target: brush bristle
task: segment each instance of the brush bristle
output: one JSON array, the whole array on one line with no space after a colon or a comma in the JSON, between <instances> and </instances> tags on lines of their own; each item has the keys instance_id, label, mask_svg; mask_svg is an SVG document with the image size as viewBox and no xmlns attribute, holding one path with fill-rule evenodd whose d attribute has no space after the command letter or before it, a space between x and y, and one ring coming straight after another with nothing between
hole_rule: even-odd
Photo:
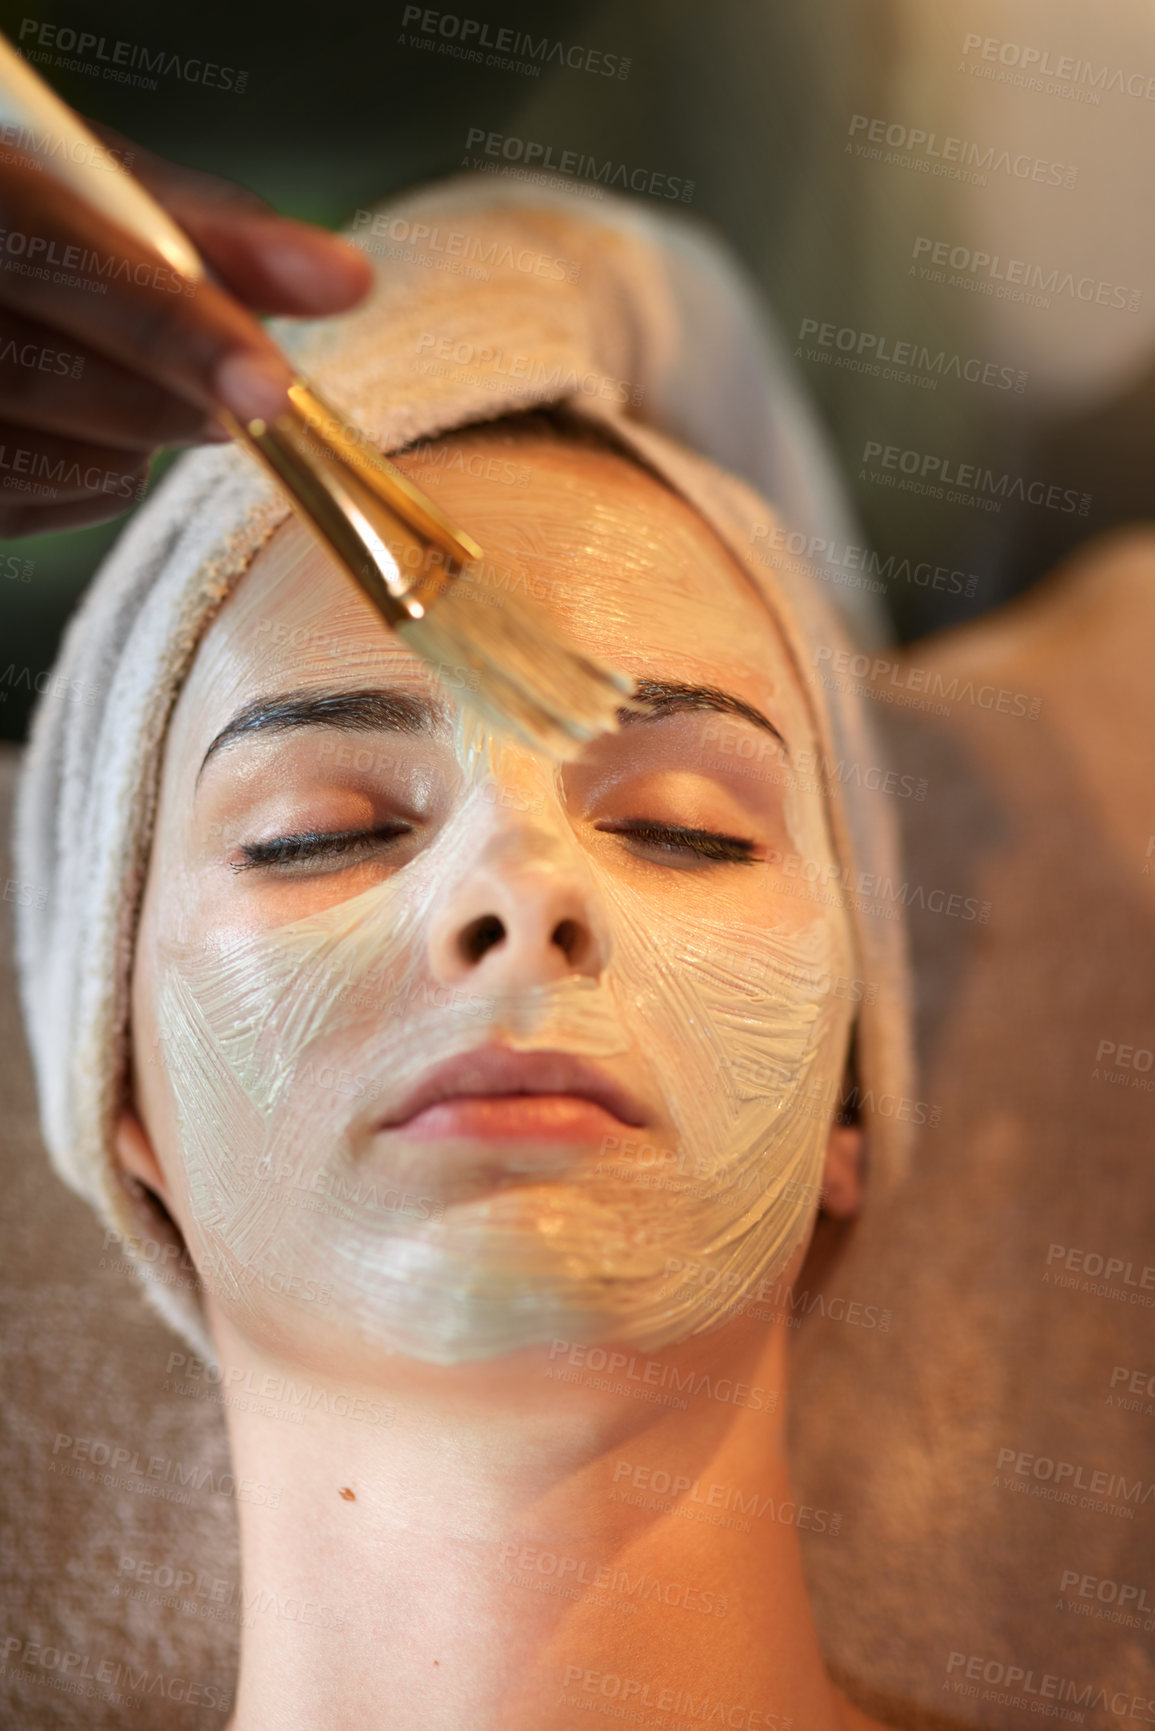
<instances>
[{"instance_id":1,"label":"brush bristle","mask_svg":"<svg viewBox=\"0 0 1155 1731\"><path fill-rule=\"evenodd\" d=\"M629 707L635 681L599 663L571 642L543 609L526 599L502 596L496 604L474 587L459 580L450 585L421 619L405 621L397 628L408 645L436 669L469 669L477 676L463 692L457 677L452 682L453 695L471 705L489 727L511 733L530 748L563 761L574 757L589 740L618 726L618 710Z\"/></svg>"}]
</instances>

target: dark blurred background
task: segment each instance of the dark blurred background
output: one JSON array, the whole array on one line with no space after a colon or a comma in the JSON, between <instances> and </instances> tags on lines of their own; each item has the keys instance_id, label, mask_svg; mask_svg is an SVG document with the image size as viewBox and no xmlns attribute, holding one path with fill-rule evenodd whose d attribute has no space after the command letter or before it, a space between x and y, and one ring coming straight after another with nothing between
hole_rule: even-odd
<instances>
[{"instance_id":1,"label":"dark blurred background","mask_svg":"<svg viewBox=\"0 0 1155 1731\"><path fill-rule=\"evenodd\" d=\"M1152 512L1153 313L1149 176L1152 106L1142 79L1155 83L1155 32L1134 0L1117 0L1108 16L1083 0L964 0L615 0L611 6L572 0L449 0L419 15L401 3L253 6L205 0L160 9L128 0L28 0L0 8L3 29L75 109L165 156L239 180L288 213L336 228L360 208L412 184L460 170L470 128L483 127L695 182L689 212L722 231L754 276L827 426L865 535L886 574L883 601L896 636L906 640L987 610L1028 586L1083 538ZM64 622L124 518L99 528L0 544L0 668L48 669ZM957 285L921 278L913 261L919 237L1026 260L1057 276L1125 286L1136 310L1098 306L1059 286L1048 307L1002 300L988 273L966 269ZM625 78L544 61L539 74L486 69L448 53L464 17L611 58ZM867 440L992 470L999 509L884 485L863 458ZM173 71L137 88L51 47L52 29L96 35L231 69L230 90ZM851 366L865 333L868 349L904 342L925 348L923 363L893 378ZM23 737L28 692L0 681L0 734ZM1080 497L1078 512L1014 501L1016 479ZM937 589L911 575L923 561L967 576ZM975 167L969 179L952 174L946 137L962 140ZM1010 167L1026 158L1063 168L1064 184ZM825 323L852 334L822 348L801 334ZM1066 56L1074 70L1061 78L1037 73Z\"/></svg>"}]
</instances>

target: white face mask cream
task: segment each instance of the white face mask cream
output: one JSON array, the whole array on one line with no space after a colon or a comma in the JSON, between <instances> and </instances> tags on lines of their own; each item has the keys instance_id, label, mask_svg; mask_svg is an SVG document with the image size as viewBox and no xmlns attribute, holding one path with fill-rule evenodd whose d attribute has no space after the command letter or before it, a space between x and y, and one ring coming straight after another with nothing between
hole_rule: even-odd
<instances>
[{"instance_id":1,"label":"white face mask cream","mask_svg":"<svg viewBox=\"0 0 1155 1731\"><path fill-rule=\"evenodd\" d=\"M844 937L830 909L794 932L675 916L580 859L607 960L597 977L577 973L508 995L437 985L428 972L429 930L447 881L495 842L488 780L475 787L434 844L401 872L352 899L270 931L187 952L169 941L160 960L158 1023L174 1093L198 1260L219 1303L242 1308L332 1289L332 1306L372 1344L443 1364L494 1355L553 1338L622 1339L652 1350L720 1320L717 1292L737 1300L759 1280L778 1276L800 1243L818 1193L828 1125L805 1107L822 1064L844 1049L849 1007L824 986L848 968ZM592 1156L520 1146L501 1159L503 1182L481 1195L455 1196L452 1177L424 1144L405 1145L404 1132L373 1133L386 1107L445 1059L494 1041L520 1051L561 1051L595 1059L634 1054L673 1131L656 1188L643 1154L648 1133L626 1127ZM548 873L578 849L561 808L498 835ZM711 1283L675 1300L669 1270L692 1261L718 1271Z\"/></svg>"},{"instance_id":2,"label":"white face mask cream","mask_svg":"<svg viewBox=\"0 0 1155 1731\"><path fill-rule=\"evenodd\" d=\"M460 722L436 750L409 739L397 747L416 787L442 780L445 812L422 846L359 893L305 890L274 917L203 918L179 848L150 938L151 998L181 1170L179 1220L215 1305L241 1329L289 1341L295 1316L371 1347L442 1365L487 1358L553 1339L626 1342L651 1351L722 1322L760 1280L778 1278L805 1239L817 1201L828 1134L830 1092L844 1061L853 1007L830 983L854 972L846 916L836 903L792 897L770 864L712 877L631 863L618 836L589 836L576 817L573 777L515 748L500 749ZM736 602L724 633L712 598L728 576L718 546L685 506L669 504L659 524L604 504L605 474L586 498L562 454L548 537L552 560L581 560L597 590L590 639L641 644L647 664L697 676L747 668L780 651L755 601ZM493 1045L519 1053L568 1053L631 1083L646 1110L597 1142L410 1137L389 1115L436 1066ZM310 625L272 640L268 591L232 600L230 632L192 677L201 681L176 732L178 766L206 741L196 708L212 690L214 707L320 680L311 624L342 610L319 578L288 576L278 592L279 618ZM515 980L481 960L449 977L434 962L447 920L488 915L487 886L504 886L515 912L528 885L540 899L562 884L590 939L582 957ZM642 726L627 769L589 771L586 804L617 775L642 817L710 808L724 771L705 764L709 717L696 716L700 736ZM777 801L781 839L805 861L833 862L821 797L770 759L759 783L732 756L718 760L734 779L728 812ZM395 684L399 658L352 601L343 608L350 635L367 646L341 659L348 680ZM758 673L794 743L811 743L803 702L788 680ZM669 610L649 643L628 611L644 621L657 570ZM691 1262L712 1273L688 1289L675 1272ZM190 804L177 767L173 809ZM277 799L294 773L278 767ZM603 521L606 555L589 525ZM596 459L612 480L623 465Z\"/></svg>"}]
</instances>

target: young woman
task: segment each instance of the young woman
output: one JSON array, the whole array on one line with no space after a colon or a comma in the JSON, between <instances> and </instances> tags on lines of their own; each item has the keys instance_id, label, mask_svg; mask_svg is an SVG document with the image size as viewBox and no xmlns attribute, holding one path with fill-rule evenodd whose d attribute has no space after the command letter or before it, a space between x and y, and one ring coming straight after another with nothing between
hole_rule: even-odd
<instances>
[{"instance_id":1,"label":"young woman","mask_svg":"<svg viewBox=\"0 0 1155 1731\"><path fill-rule=\"evenodd\" d=\"M474 204L467 221L582 261L580 289L526 287L516 261L488 316L487 360L456 330L446 368L401 384L455 317L482 319L467 291L403 270L316 352L384 448L435 435L399 460L486 549L477 607L524 588L580 644L637 679L644 711L562 769L471 721L466 668L430 675L269 495L221 489L232 452L202 457L197 510L171 492L73 628L57 692L96 656L102 719L94 730L60 696L41 722L25 785L20 832L28 876L55 889L23 929L23 979L48 1135L59 1165L138 1245L145 1229L188 1247L196 1291L152 1290L228 1381L251 1387L288 1377L318 1392L302 1425L226 1407L238 1494L245 1588L306 1595L328 1613L310 1628L266 1619L245 1632L232 1731L365 1725L567 1731L597 1712L629 1723L835 1730L871 1724L828 1681L818 1647L787 1503L785 1320L758 1301L800 1269L819 1203L846 1217L859 1208L866 1137L871 1184L888 1180L899 1155L882 1125L842 1122L843 1076L899 1077L903 1062L901 966L894 931L865 897L888 842L868 790L829 767L860 747L852 707L831 715L811 675L839 634L800 579L770 577L742 557L769 508L578 381L637 377L628 349L658 291L646 248L582 214ZM508 319L531 360L519 414L479 427L478 400L493 412Z\"/></svg>"}]
</instances>

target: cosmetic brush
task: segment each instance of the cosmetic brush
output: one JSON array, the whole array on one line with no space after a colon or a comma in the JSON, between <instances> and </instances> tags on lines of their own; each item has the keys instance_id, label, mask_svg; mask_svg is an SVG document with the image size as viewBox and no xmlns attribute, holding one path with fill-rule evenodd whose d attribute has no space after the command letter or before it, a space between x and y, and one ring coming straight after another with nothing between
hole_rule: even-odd
<instances>
[{"instance_id":1,"label":"cosmetic brush","mask_svg":"<svg viewBox=\"0 0 1155 1731\"><path fill-rule=\"evenodd\" d=\"M614 728L635 689L633 680L582 652L532 600L484 594L483 551L302 377L294 376L286 410L274 420L240 422L219 406L216 412L228 431L250 451L286 491L297 513L367 596L389 628L432 667L473 673L463 692L455 677L454 694L470 704L488 726L499 728L537 751L562 760L573 757L589 739ZM187 235L0 35L0 121L16 124L29 139L19 147L37 156L87 205L193 283L208 280L204 264Z\"/></svg>"}]
</instances>

